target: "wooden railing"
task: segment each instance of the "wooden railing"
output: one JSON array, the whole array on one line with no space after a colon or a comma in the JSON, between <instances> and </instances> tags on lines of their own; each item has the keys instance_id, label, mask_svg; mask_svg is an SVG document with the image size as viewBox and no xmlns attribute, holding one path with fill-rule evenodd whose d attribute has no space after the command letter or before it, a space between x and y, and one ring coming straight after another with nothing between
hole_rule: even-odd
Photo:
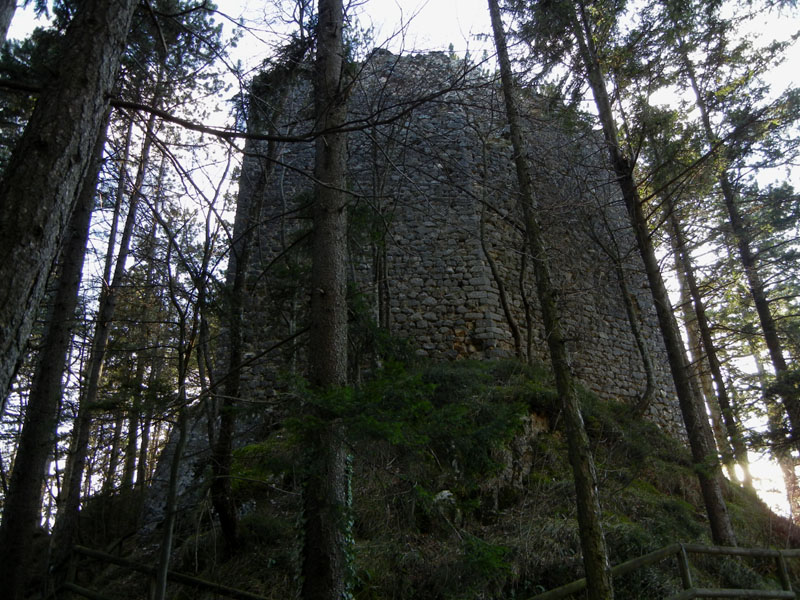
<instances>
[{"instance_id":1,"label":"wooden railing","mask_svg":"<svg viewBox=\"0 0 800 600\"><path fill-rule=\"evenodd\" d=\"M167 576L168 581L206 590L236 600L270 600L262 596L173 571L168 571ZM147 566L130 560L81 546L73 546L74 555L82 555L103 562L116 565L129 570L147 575L154 581L157 573L156 567ZM75 593L91 600L110 600L100 594L76 584L72 580L62 584L61 589Z\"/></svg>"},{"instance_id":2,"label":"wooden railing","mask_svg":"<svg viewBox=\"0 0 800 600\"><path fill-rule=\"evenodd\" d=\"M708 546L677 543L623 563L612 568L612 576L619 577L676 556L683 587L683 591L665 600L690 600L696 598L738 598L798 600L792 588L786 563L786 558L800 558L800 549L779 550ZM694 587L689 558L689 554L699 554L774 559L781 590L763 590L719 588L715 589ZM261 596L169 570L168 580L208 591L237 600L268 600ZM147 575L154 579L157 569L116 556L81 546L74 546L74 553ZM586 579L581 579L535 596L529 600L558 600L583 591L586 587ZM61 587L91 600L108 600L104 596L68 581Z\"/></svg>"},{"instance_id":3,"label":"wooden railing","mask_svg":"<svg viewBox=\"0 0 800 600\"><path fill-rule=\"evenodd\" d=\"M797 596L792 588L785 559L800 557L800 549L779 550L710 546L677 543L626 562L612 568L612 576L618 577L669 558L676 557L683 587L683 591L670 597L666 600L688 600L696 598L745 598L797 600ZM774 558L778 577L782 590L763 590L720 588L715 589L694 587L688 554L700 554L734 556L757 558ZM533 597L529 600L557 600L583 591L586 587L586 579L581 579Z\"/></svg>"}]
</instances>

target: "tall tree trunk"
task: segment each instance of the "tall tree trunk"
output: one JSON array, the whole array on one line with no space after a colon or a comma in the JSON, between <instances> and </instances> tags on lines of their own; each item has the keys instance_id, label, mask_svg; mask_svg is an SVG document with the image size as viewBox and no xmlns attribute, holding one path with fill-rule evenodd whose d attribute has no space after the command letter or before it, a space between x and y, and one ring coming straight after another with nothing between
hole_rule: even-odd
<instances>
[{"instance_id":1,"label":"tall tree trunk","mask_svg":"<svg viewBox=\"0 0 800 600\"><path fill-rule=\"evenodd\" d=\"M676 251L676 259L682 271L691 296L698 329L700 334L705 357L710 369L715 389L716 400L721 411L728 438L721 449L723 457L733 449L733 457L743 472L742 483L752 489L752 478L750 473L746 446L739 425L736 421L733 406L728 394L727 386L722 374L722 368L712 336L705 307L681 225L678 220L671 199L667 198L664 209L668 211L670 228L675 241ZM733 479L738 481L738 476L733 472ZM702 360L702 354L697 357L698 362ZM708 402L713 403L715 398L711 397Z\"/></svg>"},{"instance_id":2,"label":"tall tree trunk","mask_svg":"<svg viewBox=\"0 0 800 600\"><path fill-rule=\"evenodd\" d=\"M105 144L105 132L103 129L95 145L93 166L82 186L59 259L60 271L56 292L35 370L25 415L25 421L18 445L9 487L5 495L2 525L0 529L0 580L9 599L16 600L22 593L22 576L29 557L31 542L39 520L42 489L46 480L48 459L52 452L62 388L62 381L71 339L98 175L102 164L102 155Z\"/></svg>"},{"instance_id":3,"label":"tall tree trunk","mask_svg":"<svg viewBox=\"0 0 800 600\"><path fill-rule=\"evenodd\" d=\"M532 257L535 281L553 370L564 413L569 455L576 491L578 523L587 582L588 597L592 600L609 600L614 598L610 564L601 522L601 513L595 467L588 438L580 411L579 402L562 328L554 290L551 281L545 246L535 214L537 206L523 135L503 26L497 0L489 0L489 8L501 75L507 120L509 125L520 192L520 199L529 251Z\"/></svg>"},{"instance_id":4,"label":"tall tree trunk","mask_svg":"<svg viewBox=\"0 0 800 600\"><path fill-rule=\"evenodd\" d=\"M791 520L796 524L800 524L800 483L797 476L796 469L799 460L792 454L790 445L785 444L776 444L770 449L781 470L784 482ZM768 431L775 438L779 437L783 428L781 411L776 409L775 405L768 402L763 392L762 399L765 405L767 418ZM768 378L759 351L753 339L749 337L748 342L751 355L756 366L759 382L763 390L767 390Z\"/></svg>"},{"instance_id":5,"label":"tall tree trunk","mask_svg":"<svg viewBox=\"0 0 800 600\"><path fill-rule=\"evenodd\" d=\"M133 382L132 391L131 406L128 412L128 431L126 443L125 456L121 481L121 490L134 490L134 476L136 472L138 440L144 402L145 377L148 362L151 366L151 372L156 368L152 350L138 352L136 359L136 369ZM147 237L143 243L143 247L147 263L145 279L145 284L148 289L156 289L155 271L156 265L155 253L157 224L157 219L154 219ZM150 348L156 343L149 323L159 317L152 317L150 312L152 307L148 305L144 309L142 316L143 324L139 325L140 337L145 347ZM164 162L162 157L162 166L160 176L163 179L163 168Z\"/></svg>"},{"instance_id":6,"label":"tall tree trunk","mask_svg":"<svg viewBox=\"0 0 800 600\"><path fill-rule=\"evenodd\" d=\"M752 247L750 234L739 209L737 194L731 181L728 169L724 166L719 173L718 180L728 218L748 284L748 288L753 301L773 368L779 381L788 371L788 367L773 315L767 297L765 286L758 268L757 259ZM700 113L707 144L711 150L721 141L714 131L709 110L697 81L694 65L682 45L680 53L684 68L695 95L695 104ZM781 386L780 396L791 425L791 439L797 449L800 449L800 395L786 386Z\"/></svg>"},{"instance_id":7,"label":"tall tree trunk","mask_svg":"<svg viewBox=\"0 0 800 600\"><path fill-rule=\"evenodd\" d=\"M165 520L162 526L162 535L159 553L158 568L155 587L154 600L165 600L168 580L167 575L169 568L174 536L174 530L178 512L177 501L177 491L180 467L186 443L187 431L187 409L184 405L179 409L177 426L178 430L178 438L174 454L171 461L165 511Z\"/></svg>"},{"instance_id":8,"label":"tall tree trunk","mask_svg":"<svg viewBox=\"0 0 800 600\"><path fill-rule=\"evenodd\" d=\"M533 346L533 333L534 335L533 311L528 294L527 283L527 264L528 260L527 241L523 240L522 246L520 250L520 265L518 281L518 285L520 296L523 306L524 312L526 333L525 344L525 353L528 365L534 365Z\"/></svg>"},{"instance_id":9,"label":"tall tree trunk","mask_svg":"<svg viewBox=\"0 0 800 600\"><path fill-rule=\"evenodd\" d=\"M671 234L676 277L678 283L680 299L680 308L686 333L688 345L688 358L690 362L690 377L700 398L704 399L709 415L709 419L716 444L726 469L732 480L736 480L734 455L723 424L721 410L715 396L714 386L709 370L703 357L703 351L702 342L692 299L685 276L686 270L672 235Z\"/></svg>"},{"instance_id":10,"label":"tall tree trunk","mask_svg":"<svg viewBox=\"0 0 800 600\"><path fill-rule=\"evenodd\" d=\"M578 2L576 12L574 3L571 22L573 33L578 43L581 58L593 93L612 167L618 181L645 268L666 350L669 364L679 401L710 524L714 542L721 545L736 545L735 537L722 492L722 473L705 410L691 387L685 350L653 247L648 225L634 176L634 164L622 152L605 81L594 46L591 27L582 2Z\"/></svg>"},{"instance_id":11,"label":"tall tree trunk","mask_svg":"<svg viewBox=\"0 0 800 600\"><path fill-rule=\"evenodd\" d=\"M312 384L320 390L337 388L347 384L347 342L346 262L347 258L346 134L335 131L346 121L347 84L343 79L343 38L344 8L341 0L318 0L317 50L314 77L315 119L319 133L315 150L311 285L311 323L309 345L309 365ZM304 600L338 600L349 596L352 574L351 500L349 490L349 459L342 425L330 414L318 408L310 408L321 421L317 431L309 436L303 498L305 524L301 566L302 584L301 594Z\"/></svg>"},{"instance_id":12,"label":"tall tree trunk","mask_svg":"<svg viewBox=\"0 0 800 600\"><path fill-rule=\"evenodd\" d=\"M0 453L0 490L2 490L3 497L6 498L8 495L9 486L8 481L9 477L7 474L6 469L4 465L2 457L2 453Z\"/></svg>"},{"instance_id":13,"label":"tall tree trunk","mask_svg":"<svg viewBox=\"0 0 800 600\"><path fill-rule=\"evenodd\" d=\"M675 259L675 266L681 301L681 310L689 348L690 374L699 398L704 399L708 411L711 428L723 463L732 480L739 481L735 472L735 464L734 453L723 424L722 415L715 393L714 386L707 363L704 359L703 347L693 303L685 275L685 269L678 255L674 253Z\"/></svg>"},{"instance_id":14,"label":"tall tree trunk","mask_svg":"<svg viewBox=\"0 0 800 600\"><path fill-rule=\"evenodd\" d=\"M40 95L24 133L13 153L0 186L0 289L0 397L6 397L30 333L34 315L43 296L45 282L71 217L77 193L89 170L94 146L101 128L133 13L138 3L133 0L87 0L81 4L68 28L59 53L59 68L57 74Z\"/></svg>"},{"instance_id":15,"label":"tall tree trunk","mask_svg":"<svg viewBox=\"0 0 800 600\"><path fill-rule=\"evenodd\" d=\"M512 312L505 285L486 239L487 206L486 201L487 179L491 169L489 162L485 137L481 135L481 162L483 175L481 189L481 210L479 232L479 240L483 254L489 266L492 277L497 287L502 309L513 339L515 355L518 360L525 360L526 354L523 353L521 333L517 321ZM527 298L523 298L523 304L527 303Z\"/></svg>"},{"instance_id":16,"label":"tall tree trunk","mask_svg":"<svg viewBox=\"0 0 800 600\"><path fill-rule=\"evenodd\" d=\"M97 402L107 346L116 309L117 295L126 273L126 263L130 248L142 187L147 170L155 125L155 114L149 118L136 179L130 195L129 206L111 281L106 283L100 299L92 348L88 364L84 392L81 397L78 416L73 429L71 448L65 471L65 478L61 493L63 497L54 529L55 560L60 561L72 545L80 502L80 493L92 425L92 410Z\"/></svg>"},{"instance_id":17,"label":"tall tree trunk","mask_svg":"<svg viewBox=\"0 0 800 600\"><path fill-rule=\"evenodd\" d=\"M0 0L0 44L2 44L7 38L9 28L14 16L16 8L17 0Z\"/></svg>"},{"instance_id":18,"label":"tall tree trunk","mask_svg":"<svg viewBox=\"0 0 800 600\"><path fill-rule=\"evenodd\" d=\"M123 208L123 200L126 195L128 161L129 163L133 131L133 119L129 117L122 152L117 155L118 173L113 214L110 227L102 277L101 286L107 286L111 282L120 220Z\"/></svg>"},{"instance_id":19,"label":"tall tree trunk","mask_svg":"<svg viewBox=\"0 0 800 600\"><path fill-rule=\"evenodd\" d=\"M122 434L125 418L125 413L120 406L113 411L114 417L114 426L110 451L106 452L108 463L103 477L102 494L109 494L113 493L116 487L116 475L119 465L119 461L122 445Z\"/></svg>"},{"instance_id":20,"label":"tall tree trunk","mask_svg":"<svg viewBox=\"0 0 800 600\"><path fill-rule=\"evenodd\" d=\"M133 489L138 492L143 492L148 484L149 480L149 473L148 469L149 463L149 455L151 431L154 413L153 399L151 398L145 410L145 415L143 419L141 438L139 448L136 473L136 481Z\"/></svg>"},{"instance_id":21,"label":"tall tree trunk","mask_svg":"<svg viewBox=\"0 0 800 600\"><path fill-rule=\"evenodd\" d=\"M642 363L642 367L645 373L645 388L639 397L635 408L639 414L644 414L652 402L656 389L655 372L651 355L647 347L645 339L628 285L624 267L618 253L616 257L611 257L613 261L621 296L630 328Z\"/></svg>"},{"instance_id":22,"label":"tall tree trunk","mask_svg":"<svg viewBox=\"0 0 800 600\"><path fill-rule=\"evenodd\" d=\"M182 305L179 299L178 281L169 267L168 284L171 302L178 317L178 337L176 345L177 354L178 416L178 438L170 466L170 473L165 508L165 520L162 526L162 535L154 600L166 600L167 575L172 551L174 529L177 518L177 491L181 460L186 442L188 419L188 405L186 393L186 383L199 326L199 314L197 305ZM171 237L165 263L170 264L175 239ZM198 288L206 285L206 280L194 281Z\"/></svg>"},{"instance_id":23,"label":"tall tree trunk","mask_svg":"<svg viewBox=\"0 0 800 600\"><path fill-rule=\"evenodd\" d=\"M136 371L134 376L131 406L128 412L128 422L125 453L120 487L123 490L133 490L139 429L141 417L145 369L145 358L142 352L137 354L136 365Z\"/></svg>"},{"instance_id":24,"label":"tall tree trunk","mask_svg":"<svg viewBox=\"0 0 800 600\"><path fill-rule=\"evenodd\" d=\"M164 424L164 419L154 419L154 415L151 415L151 424L154 420L155 426L150 439L151 441L147 448L146 473L145 482L152 482L157 467L159 443L162 439L167 439L163 436Z\"/></svg>"},{"instance_id":25,"label":"tall tree trunk","mask_svg":"<svg viewBox=\"0 0 800 600\"><path fill-rule=\"evenodd\" d=\"M629 289L622 253L615 237L614 229L608 221L605 212L601 210L601 215L604 229L608 237L606 241L599 235L593 232L590 235L601 248L613 263L621 297L628 321L642 364L646 379L645 388L636 403L636 411L640 414L644 414L649 407L655 394L656 388L655 373L651 355L648 349L641 326L637 308L634 303L634 299Z\"/></svg>"}]
</instances>

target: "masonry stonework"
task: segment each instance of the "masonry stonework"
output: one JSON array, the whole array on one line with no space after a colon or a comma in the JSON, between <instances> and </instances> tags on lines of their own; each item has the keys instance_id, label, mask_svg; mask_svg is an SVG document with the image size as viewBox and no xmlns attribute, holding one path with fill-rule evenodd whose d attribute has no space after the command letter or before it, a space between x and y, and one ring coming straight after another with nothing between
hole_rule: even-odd
<instances>
[{"instance_id":1,"label":"masonry stonework","mask_svg":"<svg viewBox=\"0 0 800 600\"><path fill-rule=\"evenodd\" d=\"M393 335L408 339L417 354L437 360L515 356L547 362L547 350L537 304L530 257L524 249L512 153L497 83L491 75L441 53L400 57L378 50L358 68L350 94L349 159L351 285L376 323ZM546 233L549 259L577 378L600 396L636 403L645 388L645 373L623 302L615 262L619 259L655 369L657 392L646 414L663 428L679 436L682 424L651 299L617 191L597 134L565 121L542 98L526 97L528 156L536 174L537 212ZM304 248L310 223L307 210L312 188L313 142L249 142L242 169L238 212L255 207L260 232L252 256L246 339L251 366L245 386L254 398L269 393L265 364L296 368L303 360L298 334L305 326L306 290ZM267 90L251 99L251 128L297 138L313 130L310 86L301 75L289 85Z\"/></svg>"}]
</instances>

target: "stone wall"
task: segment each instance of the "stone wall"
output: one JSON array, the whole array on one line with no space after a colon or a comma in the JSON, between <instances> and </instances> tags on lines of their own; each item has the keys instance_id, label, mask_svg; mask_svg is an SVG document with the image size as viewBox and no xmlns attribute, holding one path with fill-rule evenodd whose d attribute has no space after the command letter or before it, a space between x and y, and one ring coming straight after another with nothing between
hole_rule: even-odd
<instances>
[{"instance_id":1,"label":"stone wall","mask_svg":"<svg viewBox=\"0 0 800 600\"><path fill-rule=\"evenodd\" d=\"M441 360L511 356L518 352L546 362L547 352L537 306L530 257L524 251L512 154L497 84L491 77L441 53L404 57L377 50L361 67L351 91L349 159L351 282L377 323L394 335L409 339L418 354ZM557 112L544 109L541 99L526 97L529 158L534 169L537 198L536 211L546 233L549 259L577 378L600 396L635 402L645 387L645 374L624 308L614 258L619 256L656 371L658 390L648 415L666 429L679 435L682 425L650 296L621 204L598 135L583 128L558 123ZM303 329L307 302L302 283L307 274L303 250L310 224L306 214L312 186L313 142L249 143L242 173L241 204L257 202L261 235L254 251L247 340L253 362L273 344ZM254 101L253 110L265 106L258 128L288 135L299 135L312 130L310 86L302 75L280 93L271 92ZM289 341L269 355L269 361L303 361L300 347ZM268 393L262 369L256 368L249 377L251 395ZM517 351L509 321L515 322L520 333Z\"/></svg>"}]
</instances>

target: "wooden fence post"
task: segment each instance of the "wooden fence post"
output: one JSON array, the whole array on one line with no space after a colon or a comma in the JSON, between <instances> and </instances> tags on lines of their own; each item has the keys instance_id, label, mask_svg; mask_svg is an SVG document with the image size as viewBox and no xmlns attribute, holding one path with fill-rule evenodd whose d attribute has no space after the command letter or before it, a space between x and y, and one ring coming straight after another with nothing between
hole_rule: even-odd
<instances>
[{"instance_id":1,"label":"wooden fence post","mask_svg":"<svg viewBox=\"0 0 800 600\"><path fill-rule=\"evenodd\" d=\"M679 570L684 590L687 590L693 588L693 584L689 560L688 559L688 555L683 544L680 544L680 548L677 554Z\"/></svg>"},{"instance_id":2,"label":"wooden fence post","mask_svg":"<svg viewBox=\"0 0 800 600\"><path fill-rule=\"evenodd\" d=\"M792 591L791 583L789 578L788 571L785 559L783 553L779 551L778 555L776 558L779 578L781 583L782 589L788 591Z\"/></svg>"}]
</instances>

